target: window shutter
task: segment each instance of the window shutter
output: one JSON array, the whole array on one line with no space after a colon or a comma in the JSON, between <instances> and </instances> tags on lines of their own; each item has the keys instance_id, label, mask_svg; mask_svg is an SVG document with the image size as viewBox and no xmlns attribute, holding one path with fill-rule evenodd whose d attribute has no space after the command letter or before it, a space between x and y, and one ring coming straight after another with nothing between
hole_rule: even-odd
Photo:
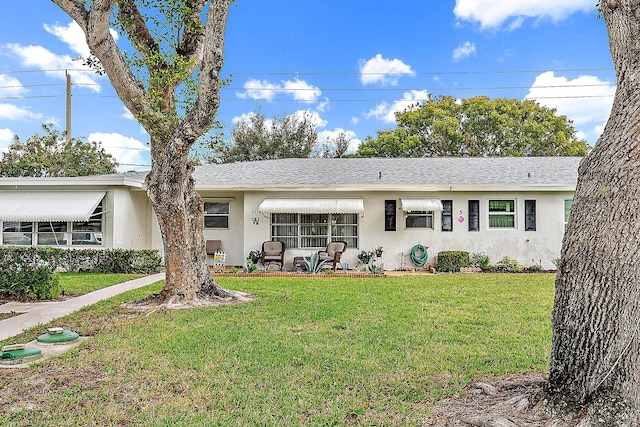
<instances>
[{"instance_id":1,"label":"window shutter","mask_svg":"<svg viewBox=\"0 0 640 427\"><path fill-rule=\"evenodd\" d=\"M396 200L385 200L385 231L396 231Z\"/></svg>"},{"instance_id":2,"label":"window shutter","mask_svg":"<svg viewBox=\"0 0 640 427\"><path fill-rule=\"evenodd\" d=\"M443 211L441 216L442 224L442 231L453 231L453 211L452 200L442 200Z\"/></svg>"},{"instance_id":3,"label":"window shutter","mask_svg":"<svg viewBox=\"0 0 640 427\"><path fill-rule=\"evenodd\" d=\"M480 231L480 221L479 204L480 206L479 200L468 200L468 231Z\"/></svg>"},{"instance_id":4,"label":"window shutter","mask_svg":"<svg viewBox=\"0 0 640 427\"><path fill-rule=\"evenodd\" d=\"M525 231L536 231L536 200L525 200Z\"/></svg>"}]
</instances>

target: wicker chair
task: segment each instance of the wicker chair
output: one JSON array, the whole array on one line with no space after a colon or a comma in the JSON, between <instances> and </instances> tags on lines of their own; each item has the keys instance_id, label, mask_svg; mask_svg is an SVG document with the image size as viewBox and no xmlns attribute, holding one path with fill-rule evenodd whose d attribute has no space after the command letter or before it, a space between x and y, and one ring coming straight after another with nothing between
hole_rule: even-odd
<instances>
[{"instance_id":1,"label":"wicker chair","mask_svg":"<svg viewBox=\"0 0 640 427\"><path fill-rule=\"evenodd\" d=\"M261 261L262 265L266 268L271 263L279 264L281 271L284 267L284 262L285 244L280 241L267 241L262 243Z\"/></svg>"},{"instance_id":2,"label":"wicker chair","mask_svg":"<svg viewBox=\"0 0 640 427\"><path fill-rule=\"evenodd\" d=\"M318 252L321 262L324 261L326 265L331 265L334 271L338 263L342 268L341 257L343 253L347 247L347 243L343 241L334 241L329 243L324 251L320 251Z\"/></svg>"}]
</instances>

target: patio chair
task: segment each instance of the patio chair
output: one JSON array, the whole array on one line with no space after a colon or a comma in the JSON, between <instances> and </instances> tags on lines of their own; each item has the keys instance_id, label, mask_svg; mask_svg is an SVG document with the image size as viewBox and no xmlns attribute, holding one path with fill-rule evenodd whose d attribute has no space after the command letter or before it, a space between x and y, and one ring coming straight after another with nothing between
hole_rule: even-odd
<instances>
[{"instance_id":1,"label":"patio chair","mask_svg":"<svg viewBox=\"0 0 640 427\"><path fill-rule=\"evenodd\" d=\"M331 265L334 270L339 263L342 268L341 257L343 253L347 247L347 243L343 241L334 241L329 243L324 251L319 251L320 262L324 261L326 265Z\"/></svg>"},{"instance_id":2,"label":"patio chair","mask_svg":"<svg viewBox=\"0 0 640 427\"><path fill-rule=\"evenodd\" d=\"M284 267L284 262L285 244L280 241L265 241L262 245L261 259L260 261L266 269L271 263L279 264L281 271Z\"/></svg>"}]
</instances>

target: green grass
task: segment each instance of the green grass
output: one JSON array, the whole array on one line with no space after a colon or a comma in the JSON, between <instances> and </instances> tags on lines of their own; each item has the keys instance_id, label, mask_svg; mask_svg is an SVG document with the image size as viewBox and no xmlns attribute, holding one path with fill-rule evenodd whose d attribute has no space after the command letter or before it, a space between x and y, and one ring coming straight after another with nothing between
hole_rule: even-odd
<instances>
[{"instance_id":1,"label":"green grass","mask_svg":"<svg viewBox=\"0 0 640 427\"><path fill-rule=\"evenodd\" d=\"M109 274L87 273L62 273L58 275L60 287L66 296L79 296L116 284L145 276L141 274Z\"/></svg>"},{"instance_id":2,"label":"green grass","mask_svg":"<svg viewBox=\"0 0 640 427\"><path fill-rule=\"evenodd\" d=\"M5 313L0 312L0 321L22 314L22 313L15 312Z\"/></svg>"},{"instance_id":3,"label":"green grass","mask_svg":"<svg viewBox=\"0 0 640 427\"><path fill-rule=\"evenodd\" d=\"M450 275L393 277L372 279L264 278L219 278L223 286L252 292L258 297L251 303L177 311L158 310L150 313L130 313L119 307L123 302L160 290L160 283L106 300L65 318L64 323L81 334L95 337L58 359L43 362L0 385L0 425L114 425L187 426L406 425L421 425L429 416L434 401L456 393L473 378L547 369L551 337L550 315L553 303L553 274L454 274Z\"/></svg>"}]
</instances>

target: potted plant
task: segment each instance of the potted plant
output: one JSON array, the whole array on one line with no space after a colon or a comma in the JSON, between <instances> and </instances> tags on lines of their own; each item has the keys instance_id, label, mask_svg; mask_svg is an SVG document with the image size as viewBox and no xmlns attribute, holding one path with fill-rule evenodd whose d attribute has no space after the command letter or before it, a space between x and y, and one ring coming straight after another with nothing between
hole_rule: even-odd
<instances>
[{"instance_id":1,"label":"potted plant","mask_svg":"<svg viewBox=\"0 0 640 427\"><path fill-rule=\"evenodd\" d=\"M362 250L357 256L360 262L366 265L368 265L373 257L375 255L373 251L366 251Z\"/></svg>"},{"instance_id":2,"label":"potted plant","mask_svg":"<svg viewBox=\"0 0 640 427\"><path fill-rule=\"evenodd\" d=\"M376 255L376 257L381 257L383 253L383 248L382 246L378 246L378 247L374 249L374 251Z\"/></svg>"},{"instance_id":3,"label":"potted plant","mask_svg":"<svg viewBox=\"0 0 640 427\"><path fill-rule=\"evenodd\" d=\"M253 264L258 264L261 259L261 251L257 250L252 250L254 251L250 251L246 259L248 261Z\"/></svg>"}]
</instances>

